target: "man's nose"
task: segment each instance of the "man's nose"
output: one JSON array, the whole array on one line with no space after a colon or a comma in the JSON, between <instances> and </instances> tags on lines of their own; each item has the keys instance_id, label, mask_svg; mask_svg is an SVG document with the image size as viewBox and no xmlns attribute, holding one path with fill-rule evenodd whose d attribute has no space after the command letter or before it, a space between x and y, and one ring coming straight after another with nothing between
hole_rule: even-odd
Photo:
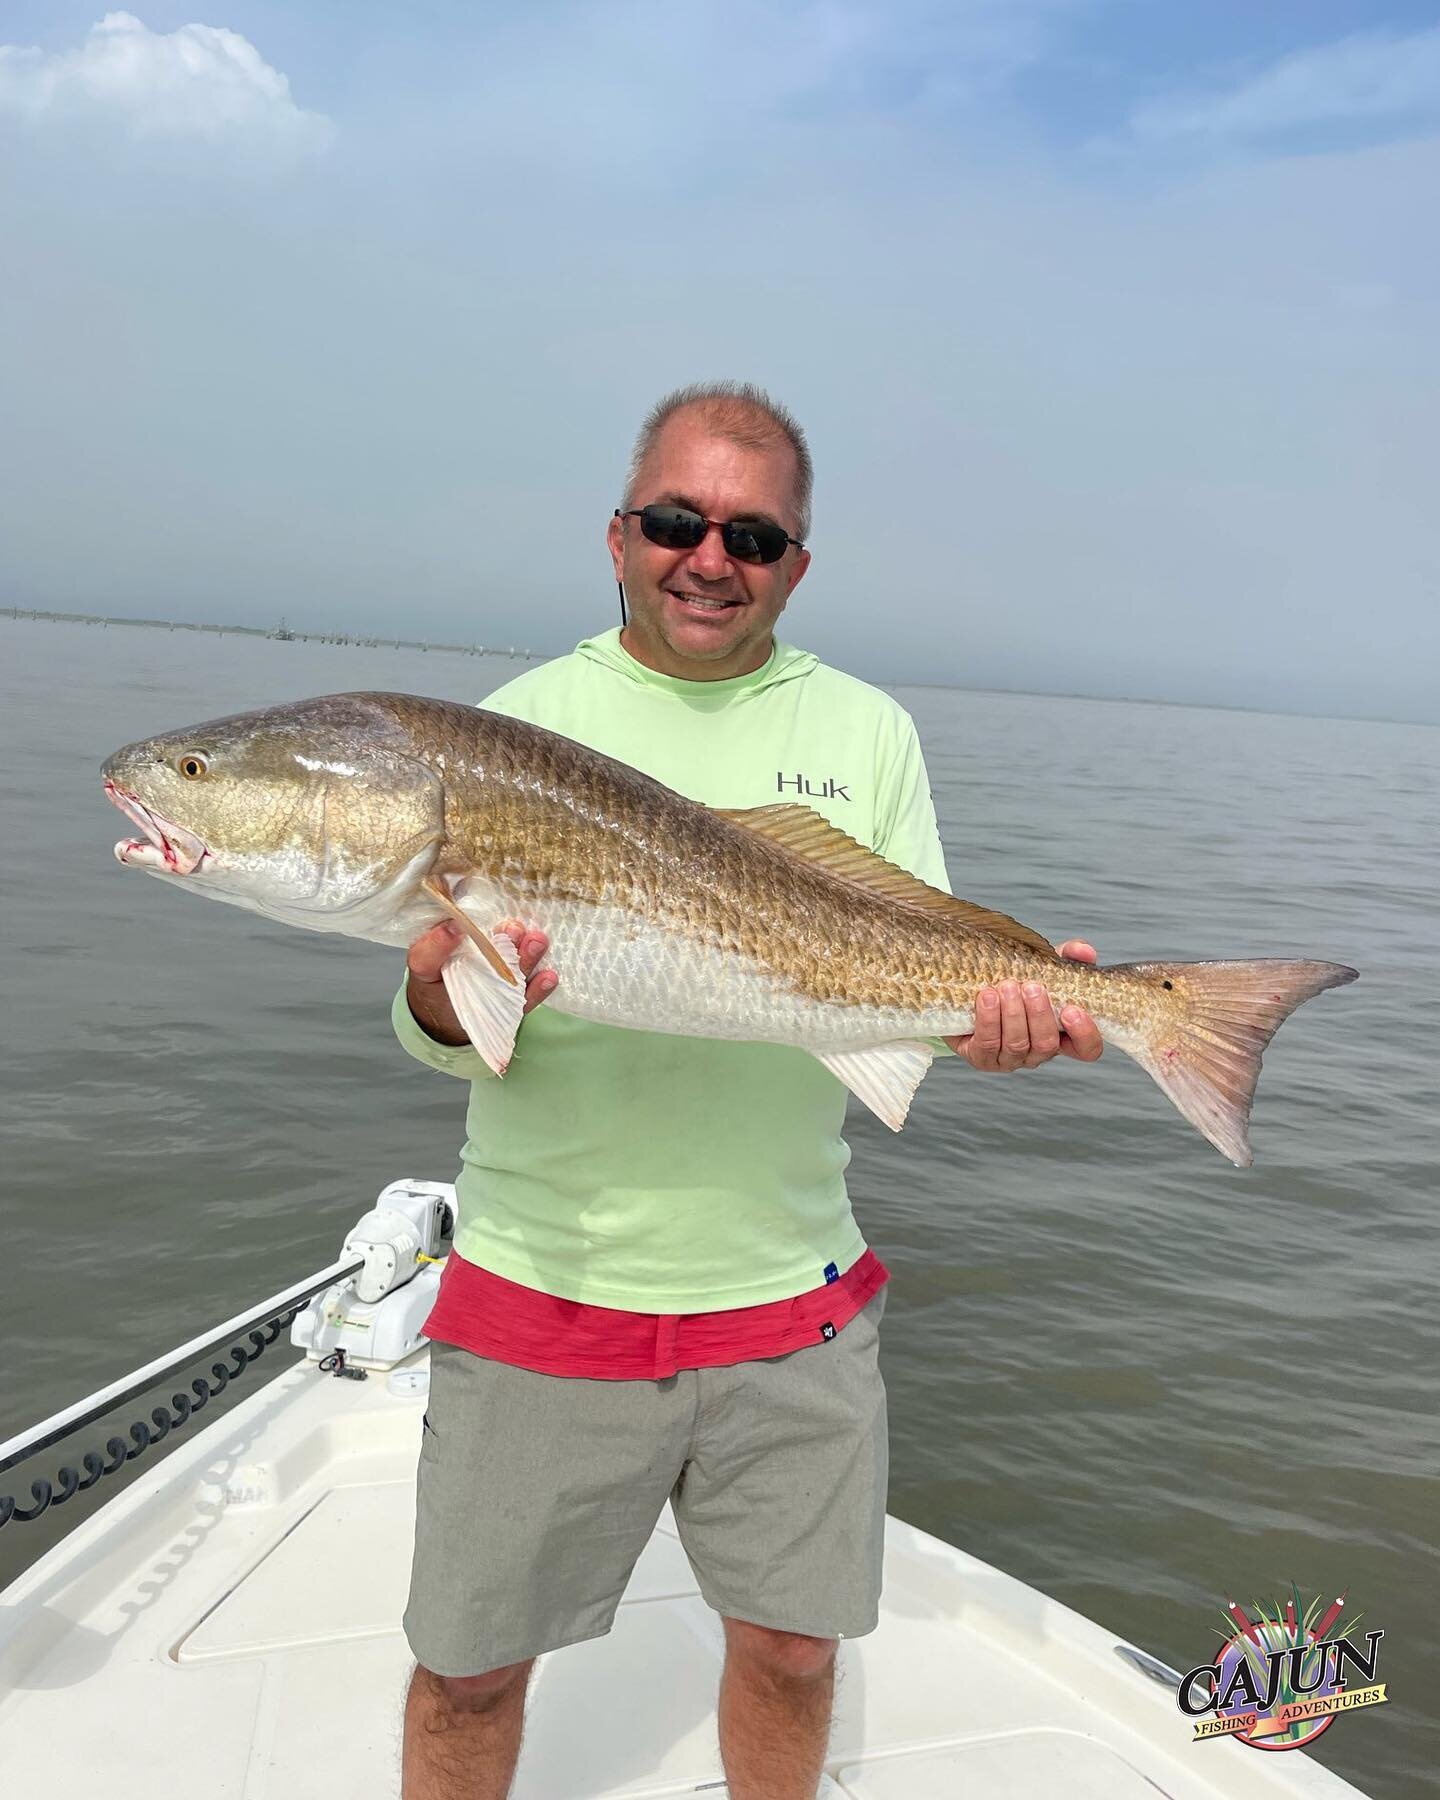
<instances>
[{"instance_id":1,"label":"man's nose","mask_svg":"<svg viewBox=\"0 0 1440 1800\"><path fill-rule=\"evenodd\" d=\"M700 578L713 581L723 579L733 572L733 563L725 549L719 525L711 522L702 541L689 555L688 562L692 571Z\"/></svg>"}]
</instances>

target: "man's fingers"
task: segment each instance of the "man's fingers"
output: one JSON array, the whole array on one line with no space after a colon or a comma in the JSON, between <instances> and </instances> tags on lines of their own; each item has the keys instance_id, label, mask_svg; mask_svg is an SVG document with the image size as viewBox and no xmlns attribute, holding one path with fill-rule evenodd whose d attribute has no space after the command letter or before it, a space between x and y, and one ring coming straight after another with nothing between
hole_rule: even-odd
<instances>
[{"instance_id":1,"label":"man's fingers","mask_svg":"<svg viewBox=\"0 0 1440 1800\"><path fill-rule=\"evenodd\" d=\"M527 982L524 1012L528 1013L548 998L558 985L558 975L553 971L541 971Z\"/></svg>"},{"instance_id":2,"label":"man's fingers","mask_svg":"<svg viewBox=\"0 0 1440 1800\"><path fill-rule=\"evenodd\" d=\"M411 944L407 958L407 966L411 976L422 982L435 983L441 981L441 969L461 938L460 928L446 919L430 928Z\"/></svg>"},{"instance_id":3,"label":"man's fingers","mask_svg":"<svg viewBox=\"0 0 1440 1800\"><path fill-rule=\"evenodd\" d=\"M517 919L506 919L497 925L494 930L510 937L516 946L521 972L526 981L524 1011L528 1013L545 1000L558 986L558 975L552 970L537 971L538 965L548 951L549 940L547 935Z\"/></svg>"},{"instance_id":4,"label":"man's fingers","mask_svg":"<svg viewBox=\"0 0 1440 1800\"><path fill-rule=\"evenodd\" d=\"M533 929L525 931L517 941L521 971L528 979L535 971L538 964L548 949L549 943L548 937L543 933Z\"/></svg>"},{"instance_id":5,"label":"man's fingers","mask_svg":"<svg viewBox=\"0 0 1440 1800\"><path fill-rule=\"evenodd\" d=\"M510 918L497 923L492 934L509 936L516 948L521 972L528 984L549 947L549 940L546 934L518 919Z\"/></svg>"},{"instance_id":6,"label":"man's fingers","mask_svg":"<svg viewBox=\"0 0 1440 1800\"><path fill-rule=\"evenodd\" d=\"M973 1066L979 1069L994 1070L998 1065L996 1059L1002 1040L1000 997L996 988L981 989L976 998L974 1028L967 1042L966 1054Z\"/></svg>"},{"instance_id":7,"label":"man's fingers","mask_svg":"<svg viewBox=\"0 0 1440 1800\"><path fill-rule=\"evenodd\" d=\"M1065 958L1094 964L1098 960L1095 948L1084 940L1070 940L1059 947L1059 954Z\"/></svg>"},{"instance_id":8,"label":"man's fingers","mask_svg":"<svg viewBox=\"0 0 1440 1800\"><path fill-rule=\"evenodd\" d=\"M548 951L549 941L545 933L529 928L518 941L521 970L526 979L526 987L524 1011L527 1013L543 1002L558 986L558 976L554 970L538 970L538 965Z\"/></svg>"},{"instance_id":9,"label":"man's fingers","mask_svg":"<svg viewBox=\"0 0 1440 1800\"><path fill-rule=\"evenodd\" d=\"M1036 1066L1056 1055L1060 1042L1060 1030L1048 992L1041 982L1026 982L1022 989L1028 1035L1028 1055L1026 1059L1030 1066Z\"/></svg>"},{"instance_id":10,"label":"man's fingers","mask_svg":"<svg viewBox=\"0 0 1440 1800\"><path fill-rule=\"evenodd\" d=\"M1018 982L1008 979L1000 985L1000 1010L1002 1041L999 1049L997 1066L1003 1070L1011 1070L1019 1067L1027 1058L1031 1049L1029 1022L1025 999Z\"/></svg>"},{"instance_id":11,"label":"man's fingers","mask_svg":"<svg viewBox=\"0 0 1440 1800\"><path fill-rule=\"evenodd\" d=\"M536 972L549 947L549 940L546 934L514 918L500 921L493 927L492 936L508 936L515 945L522 975L526 982L527 1010L547 997L558 984L558 976L552 971ZM439 983L442 979L443 966L463 938L463 933L457 924L447 919L430 928L410 946L407 961L410 974L421 982Z\"/></svg>"},{"instance_id":12,"label":"man's fingers","mask_svg":"<svg viewBox=\"0 0 1440 1800\"><path fill-rule=\"evenodd\" d=\"M1059 1046L1063 1054L1082 1061L1097 1061L1103 1053L1103 1039L1099 1028L1086 1012L1078 1006L1068 1006L1062 1010L1061 1017L1064 1033Z\"/></svg>"},{"instance_id":13,"label":"man's fingers","mask_svg":"<svg viewBox=\"0 0 1440 1800\"><path fill-rule=\"evenodd\" d=\"M1060 1053L1085 1062L1099 1059L1104 1047L1100 1031L1084 1009L1076 1005L1065 1006L1057 1022L1054 1003L1044 983L1005 981L996 988L983 989L976 993L974 1030L968 1035L945 1040L977 1070L1005 1072L1038 1067Z\"/></svg>"}]
</instances>

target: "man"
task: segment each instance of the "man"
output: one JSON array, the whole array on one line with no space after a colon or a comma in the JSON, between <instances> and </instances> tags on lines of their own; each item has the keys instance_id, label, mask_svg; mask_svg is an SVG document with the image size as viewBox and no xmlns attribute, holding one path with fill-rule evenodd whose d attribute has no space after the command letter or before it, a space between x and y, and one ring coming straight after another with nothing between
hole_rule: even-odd
<instances>
[{"instance_id":1,"label":"man","mask_svg":"<svg viewBox=\"0 0 1440 1800\"><path fill-rule=\"evenodd\" d=\"M883 1391L874 1354L886 1272L859 1235L844 1190L843 1087L801 1050L622 1031L538 1008L566 973L544 967L544 933L508 920L527 981L527 1020L503 1084L468 1045L439 976L457 936L441 924L415 943L394 1019L402 1043L426 1064L472 1081L458 1239L431 1319L432 1385L419 1473L416 1557L405 1629L418 1662L405 1710L404 1800L496 1800L507 1793L520 1746L526 1681L535 1655L606 1632L632 1567L668 1497L704 1598L724 1617L726 1658L719 1699L720 1746L732 1800L808 1800L816 1791L828 1736L836 1642L876 1624L887 1462ZM809 566L810 457L797 424L757 389L721 383L668 396L647 418L607 540L630 621L504 687L485 704L581 740L712 806L745 807L797 800L936 886L949 885L914 725L891 699L774 639L774 624ZM977 1070L1032 1068L1061 1052L1089 1061L1101 1054L1099 1031L1079 1008L1056 1020L1044 989L1010 985L978 996L975 1032L948 1044Z\"/></svg>"}]
</instances>

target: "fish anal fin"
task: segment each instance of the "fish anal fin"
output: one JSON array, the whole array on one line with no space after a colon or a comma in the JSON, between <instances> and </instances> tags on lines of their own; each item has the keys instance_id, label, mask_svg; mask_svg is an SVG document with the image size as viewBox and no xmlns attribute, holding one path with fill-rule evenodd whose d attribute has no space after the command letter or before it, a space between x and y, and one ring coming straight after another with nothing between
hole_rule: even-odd
<instances>
[{"instance_id":1,"label":"fish anal fin","mask_svg":"<svg viewBox=\"0 0 1440 1800\"><path fill-rule=\"evenodd\" d=\"M957 926L987 934L1045 956L1058 956L1055 948L1042 935L1005 914L956 897L932 887L864 846L812 809L794 804L774 804L752 809L714 809L717 817L776 843L789 854L811 864L856 887L910 909L945 915Z\"/></svg>"},{"instance_id":2,"label":"fish anal fin","mask_svg":"<svg viewBox=\"0 0 1440 1800\"><path fill-rule=\"evenodd\" d=\"M903 1127L915 1091L928 1069L935 1053L929 1044L920 1041L900 1040L884 1045L819 1055L817 1059L891 1129L897 1132Z\"/></svg>"},{"instance_id":3,"label":"fish anal fin","mask_svg":"<svg viewBox=\"0 0 1440 1800\"><path fill-rule=\"evenodd\" d=\"M520 986L517 963L512 973L512 960L507 958L494 941L463 908L441 881L431 876L421 883L423 890L439 903L464 932L498 978L509 983Z\"/></svg>"}]
</instances>

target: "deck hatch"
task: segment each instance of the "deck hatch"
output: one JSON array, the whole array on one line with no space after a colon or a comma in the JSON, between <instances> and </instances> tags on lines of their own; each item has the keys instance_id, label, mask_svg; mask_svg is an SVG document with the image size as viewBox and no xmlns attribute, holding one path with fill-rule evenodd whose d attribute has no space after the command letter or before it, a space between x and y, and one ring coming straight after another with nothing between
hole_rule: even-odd
<instances>
[{"instance_id":1,"label":"deck hatch","mask_svg":"<svg viewBox=\"0 0 1440 1800\"><path fill-rule=\"evenodd\" d=\"M249 1657L400 1632L408 1590L414 1527L414 1485L410 1480L333 1489L182 1637L174 1654L180 1664ZM662 1528L644 1551L626 1594L626 1604L695 1594L696 1584L678 1540Z\"/></svg>"},{"instance_id":2,"label":"deck hatch","mask_svg":"<svg viewBox=\"0 0 1440 1800\"><path fill-rule=\"evenodd\" d=\"M836 1777L847 1800L914 1800L921 1795L1065 1796L1065 1800L1157 1800L1169 1793L1102 1742L1078 1732L1043 1729L985 1738L841 1767Z\"/></svg>"}]
</instances>

